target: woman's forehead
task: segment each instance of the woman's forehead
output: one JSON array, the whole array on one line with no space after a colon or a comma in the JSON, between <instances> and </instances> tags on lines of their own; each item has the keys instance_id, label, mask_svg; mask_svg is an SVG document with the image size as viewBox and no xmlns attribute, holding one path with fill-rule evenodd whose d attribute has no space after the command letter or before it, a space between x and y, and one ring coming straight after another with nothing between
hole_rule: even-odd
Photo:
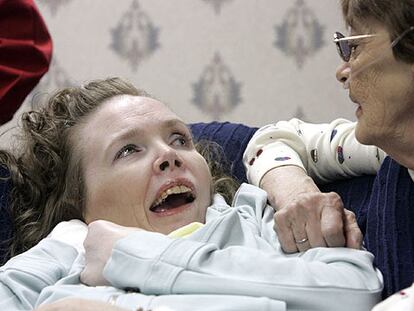
<instances>
[{"instance_id":1,"label":"woman's forehead","mask_svg":"<svg viewBox=\"0 0 414 311\"><path fill-rule=\"evenodd\" d=\"M176 120L183 123L179 117L169 109L166 105L159 101L148 97L125 95L113 97L101 104L99 108L88 116L81 125L78 134L82 136L95 137L111 133L122 132L126 129L131 128L144 128L149 126L147 125L161 124L165 121Z\"/></svg>"},{"instance_id":2,"label":"woman's forehead","mask_svg":"<svg viewBox=\"0 0 414 311\"><path fill-rule=\"evenodd\" d=\"M163 103L155 99L149 97L125 95L121 95L112 98L103 103L93 116L90 118L100 122L126 122L132 118L137 122L138 122L150 119L158 120L165 119L179 119L177 115L169 109L169 107Z\"/></svg>"},{"instance_id":3,"label":"woman's forehead","mask_svg":"<svg viewBox=\"0 0 414 311\"><path fill-rule=\"evenodd\" d=\"M130 109L135 111L158 110L163 110L168 111L172 113L172 111L168 108L166 104L156 99L149 97L144 96L124 95L119 95L109 99L101 105L102 109L103 109L107 106L113 107L117 107L119 109Z\"/></svg>"},{"instance_id":4,"label":"woman's forehead","mask_svg":"<svg viewBox=\"0 0 414 311\"><path fill-rule=\"evenodd\" d=\"M85 122L78 128L73 137L78 145L84 150L92 148L99 149L109 149L110 146L118 143L141 135L178 127L184 130L188 128L185 123L164 104L157 100L148 97L132 96L122 96L112 98L101 105L97 111L93 112Z\"/></svg>"}]
</instances>

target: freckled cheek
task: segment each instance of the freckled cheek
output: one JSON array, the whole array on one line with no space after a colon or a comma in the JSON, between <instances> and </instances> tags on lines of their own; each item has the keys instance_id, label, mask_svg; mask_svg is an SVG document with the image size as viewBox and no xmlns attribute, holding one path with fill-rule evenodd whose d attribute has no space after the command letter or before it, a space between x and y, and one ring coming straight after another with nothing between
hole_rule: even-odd
<instances>
[{"instance_id":1,"label":"freckled cheek","mask_svg":"<svg viewBox=\"0 0 414 311\"><path fill-rule=\"evenodd\" d=\"M361 103L369 104L370 99L372 99L373 95L377 94L379 90L376 90L377 82L376 75L373 75L372 71L368 71L366 72L362 72L350 83L354 84L351 87L352 92L355 96L357 100Z\"/></svg>"},{"instance_id":2,"label":"freckled cheek","mask_svg":"<svg viewBox=\"0 0 414 311\"><path fill-rule=\"evenodd\" d=\"M95 184L90 189L87 194L87 200L85 220L105 219L113 221L117 223L123 223L125 217L132 217L134 212L131 206L140 205L143 201L143 187L139 187L137 181L132 178L122 177L118 179L113 177L110 182L97 180Z\"/></svg>"},{"instance_id":3,"label":"freckled cheek","mask_svg":"<svg viewBox=\"0 0 414 311\"><path fill-rule=\"evenodd\" d=\"M203 163L200 164L199 167L204 169L199 171L201 172L199 179L203 182L202 187L203 185L203 194L205 198L206 198L204 203L208 206L210 205L212 198L213 193L212 192L212 178L210 170L206 162L203 159Z\"/></svg>"},{"instance_id":4,"label":"freckled cheek","mask_svg":"<svg viewBox=\"0 0 414 311\"><path fill-rule=\"evenodd\" d=\"M350 85L350 89L355 98L360 102L365 101L369 95L369 90L372 89L372 66L367 65L368 60L366 55L360 55L352 62L351 66Z\"/></svg>"},{"instance_id":5,"label":"freckled cheek","mask_svg":"<svg viewBox=\"0 0 414 311\"><path fill-rule=\"evenodd\" d=\"M358 79L355 79L351 81L351 85L350 90L353 96L358 102L362 102L364 97L365 97L364 92L365 86L364 88L364 83L360 82L362 81Z\"/></svg>"}]
</instances>

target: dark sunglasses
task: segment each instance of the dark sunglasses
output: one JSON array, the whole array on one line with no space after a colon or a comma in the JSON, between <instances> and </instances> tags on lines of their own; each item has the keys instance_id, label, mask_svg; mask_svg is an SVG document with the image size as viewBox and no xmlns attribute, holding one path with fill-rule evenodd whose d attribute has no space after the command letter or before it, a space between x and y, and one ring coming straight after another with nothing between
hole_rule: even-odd
<instances>
[{"instance_id":1,"label":"dark sunglasses","mask_svg":"<svg viewBox=\"0 0 414 311\"><path fill-rule=\"evenodd\" d=\"M345 37L342 33L338 32L335 32L334 35L334 40L333 40L336 45L338 52L340 56L345 62L349 62L352 52L352 48L350 44L350 41L358 39L367 38L378 36L375 34L371 34L361 35L351 36Z\"/></svg>"},{"instance_id":2,"label":"dark sunglasses","mask_svg":"<svg viewBox=\"0 0 414 311\"><path fill-rule=\"evenodd\" d=\"M351 36L345 37L342 33L338 32L335 32L334 35L334 40L333 40L336 45L339 54L343 61L348 62L350 59L352 52L352 46L350 43L350 41L358 39L368 38L373 37L378 35L376 34L370 34ZM414 30L414 26L410 26L409 28L404 31L391 42L391 48L398 44L398 43L405 35L413 30Z\"/></svg>"}]
</instances>

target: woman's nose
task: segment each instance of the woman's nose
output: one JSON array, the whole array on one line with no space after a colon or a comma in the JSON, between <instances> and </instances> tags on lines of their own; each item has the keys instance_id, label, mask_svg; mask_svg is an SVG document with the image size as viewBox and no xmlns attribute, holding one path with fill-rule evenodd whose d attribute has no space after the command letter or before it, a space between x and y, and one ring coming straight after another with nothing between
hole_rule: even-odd
<instances>
[{"instance_id":1,"label":"woman's nose","mask_svg":"<svg viewBox=\"0 0 414 311\"><path fill-rule=\"evenodd\" d=\"M344 62L339 66L337 67L336 72L336 77L339 82L344 84L345 85L347 84L345 83L349 80L351 71L350 67L348 62Z\"/></svg>"},{"instance_id":2,"label":"woman's nose","mask_svg":"<svg viewBox=\"0 0 414 311\"><path fill-rule=\"evenodd\" d=\"M169 170L173 171L174 169L179 168L182 166L183 162L182 160L174 149L170 148L165 148L167 149L162 150L159 156L154 163L154 170L158 173L164 172Z\"/></svg>"}]
</instances>

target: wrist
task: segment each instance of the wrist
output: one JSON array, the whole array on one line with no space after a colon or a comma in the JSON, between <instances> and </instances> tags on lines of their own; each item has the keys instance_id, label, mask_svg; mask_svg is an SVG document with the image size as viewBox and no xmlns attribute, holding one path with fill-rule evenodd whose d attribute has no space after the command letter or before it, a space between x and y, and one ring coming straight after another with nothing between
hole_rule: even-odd
<instances>
[{"instance_id":1,"label":"wrist","mask_svg":"<svg viewBox=\"0 0 414 311\"><path fill-rule=\"evenodd\" d=\"M294 166L281 166L273 169L267 172L260 181L260 187L268 193L268 202L277 210L283 208L287 203L292 201L299 195L304 193L321 192L314 182L312 178L308 176L304 170L300 167Z\"/></svg>"}]
</instances>

